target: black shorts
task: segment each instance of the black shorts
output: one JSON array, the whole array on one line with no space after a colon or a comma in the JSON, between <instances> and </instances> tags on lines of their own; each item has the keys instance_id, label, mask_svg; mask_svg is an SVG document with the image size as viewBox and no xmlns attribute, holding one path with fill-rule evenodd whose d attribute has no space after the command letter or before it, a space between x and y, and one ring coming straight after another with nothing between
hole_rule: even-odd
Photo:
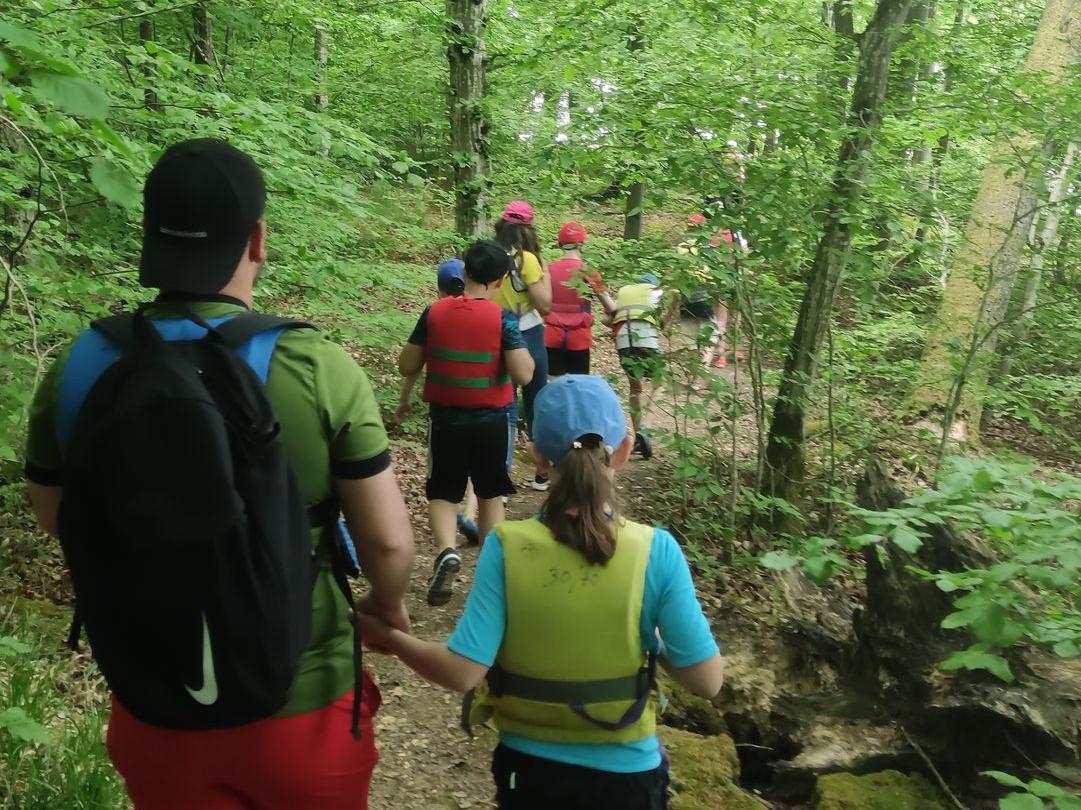
<instances>
[{"instance_id":1,"label":"black shorts","mask_svg":"<svg viewBox=\"0 0 1081 810\"><path fill-rule=\"evenodd\" d=\"M668 769L664 762L655 770L631 773L615 773L562 763L521 753L500 744L493 753L492 772L497 788L497 802L500 810L665 810L668 806Z\"/></svg>"},{"instance_id":2,"label":"black shorts","mask_svg":"<svg viewBox=\"0 0 1081 810\"><path fill-rule=\"evenodd\" d=\"M476 496L482 499L489 499L513 494L517 491L508 475L507 460L509 441L508 417L505 410L499 410L496 414L474 421L431 419L429 423L428 446L428 475L425 494L429 500L444 500L459 504L463 500L467 483L471 478Z\"/></svg>"},{"instance_id":3,"label":"black shorts","mask_svg":"<svg viewBox=\"0 0 1081 810\"><path fill-rule=\"evenodd\" d=\"M588 375L590 371L590 349L573 350L558 348L547 348L549 368L548 372L550 376L560 376L568 374L575 374Z\"/></svg>"},{"instance_id":4,"label":"black shorts","mask_svg":"<svg viewBox=\"0 0 1081 810\"><path fill-rule=\"evenodd\" d=\"M638 347L630 347L618 349L621 365L628 376L635 379L652 378L659 375L664 366L664 358L658 349Z\"/></svg>"}]
</instances>

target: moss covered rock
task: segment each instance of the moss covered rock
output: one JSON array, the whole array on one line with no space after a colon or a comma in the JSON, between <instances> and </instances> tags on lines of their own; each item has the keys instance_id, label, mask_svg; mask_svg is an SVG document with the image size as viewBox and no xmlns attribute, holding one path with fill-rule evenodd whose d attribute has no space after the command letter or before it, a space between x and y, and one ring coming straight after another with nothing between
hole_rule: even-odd
<instances>
[{"instance_id":1,"label":"moss covered rock","mask_svg":"<svg viewBox=\"0 0 1081 810\"><path fill-rule=\"evenodd\" d=\"M671 810L765 810L767 805L738 787L739 762L733 740L727 735L704 736L679 729L660 727L659 733L671 763L672 797Z\"/></svg>"},{"instance_id":2,"label":"moss covered rock","mask_svg":"<svg viewBox=\"0 0 1081 810\"><path fill-rule=\"evenodd\" d=\"M720 710L710 700L699 697L679 686L667 677L661 677L658 682L667 700L667 706L660 719L665 725L706 735L718 735L728 732Z\"/></svg>"},{"instance_id":3,"label":"moss covered rock","mask_svg":"<svg viewBox=\"0 0 1081 810\"><path fill-rule=\"evenodd\" d=\"M818 778L815 791L815 810L948 810L940 793L918 774L905 775L893 769L864 776L842 773L823 775Z\"/></svg>"}]
</instances>

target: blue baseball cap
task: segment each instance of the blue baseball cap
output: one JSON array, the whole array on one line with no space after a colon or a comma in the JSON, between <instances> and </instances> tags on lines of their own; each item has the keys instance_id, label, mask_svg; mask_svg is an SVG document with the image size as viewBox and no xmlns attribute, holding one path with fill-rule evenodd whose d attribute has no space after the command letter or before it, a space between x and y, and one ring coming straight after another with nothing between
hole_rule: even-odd
<instances>
[{"instance_id":1,"label":"blue baseball cap","mask_svg":"<svg viewBox=\"0 0 1081 810\"><path fill-rule=\"evenodd\" d=\"M659 278L655 275L651 274L644 274L639 277L639 283L650 284L655 287L660 286L660 282Z\"/></svg>"},{"instance_id":2,"label":"blue baseball cap","mask_svg":"<svg viewBox=\"0 0 1081 810\"><path fill-rule=\"evenodd\" d=\"M441 291L450 295L460 295L465 287L464 261L456 258L452 258L442 262L437 271L437 281L438 287Z\"/></svg>"},{"instance_id":3,"label":"blue baseball cap","mask_svg":"<svg viewBox=\"0 0 1081 810\"><path fill-rule=\"evenodd\" d=\"M627 434L626 419L618 398L608 383L600 377L589 375L564 375L544 386L538 394L534 404L533 438L536 449L548 460L558 463L566 456L575 441L585 435L598 435L605 446L613 450L621 444Z\"/></svg>"}]
</instances>

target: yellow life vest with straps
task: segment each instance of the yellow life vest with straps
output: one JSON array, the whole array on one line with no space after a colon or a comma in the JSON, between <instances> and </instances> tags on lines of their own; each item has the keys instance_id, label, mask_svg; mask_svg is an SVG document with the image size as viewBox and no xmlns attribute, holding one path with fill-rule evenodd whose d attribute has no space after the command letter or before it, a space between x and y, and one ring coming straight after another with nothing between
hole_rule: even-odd
<instances>
[{"instance_id":1,"label":"yellow life vest with straps","mask_svg":"<svg viewBox=\"0 0 1081 810\"><path fill-rule=\"evenodd\" d=\"M657 318L656 308L652 300L655 288L652 284L644 283L637 283L623 286L619 289L612 319L612 324L618 324L630 321L645 321L655 326L659 326Z\"/></svg>"},{"instance_id":2,"label":"yellow life vest with straps","mask_svg":"<svg viewBox=\"0 0 1081 810\"><path fill-rule=\"evenodd\" d=\"M655 733L656 715L653 697L656 672L656 658L642 650L640 620L646 572L654 528L625 521L619 529L615 553L606 565L590 565L578 551L558 541L539 519L505 522L495 528L504 552L507 622L502 646L485 682L463 704L463 725L470 733L472 725L491 719L498 730L548 742L592 744L629 742L645 739Z\"/></svg>"}]
</instances>

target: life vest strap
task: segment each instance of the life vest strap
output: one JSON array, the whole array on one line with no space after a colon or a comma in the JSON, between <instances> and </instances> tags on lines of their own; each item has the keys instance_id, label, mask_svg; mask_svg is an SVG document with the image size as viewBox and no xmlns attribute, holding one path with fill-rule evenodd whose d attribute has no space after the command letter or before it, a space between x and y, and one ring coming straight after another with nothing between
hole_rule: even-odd
<instances>
[{"instance_id":1,"label":"life vest strap","mask_svg":"<svg viewBox=\"0 0 1081 810\"><path fill-rule=\"evenodd\" d=\"M429 371L427 375L427 380L433 383L458 388L475 388L479 389L494 388L509 384L511 380L510 375L503 375L497 378L479 377L460 377L433 373Z\"/></svg>"},{"instance_id":2,"label":"life vest strap","mask_svg":"<svg viewBox=\"0 0 1081 810\"><path fill-rule=\"evenodd\" d=\"M445 360L458 362L487 364L492 362L493 358L492 352L482 351L480 352L459 350L435 347L429 350L433 357Z\"/></svg>"},{"instance_id":3,"label":"life vest strap","mask_svg":"<svg viewBox=\"0 0 1081 810\"><path fill-rule=\"evenodd\" d=\"M492 695L496 697L508 696L526 700L575 706L629 700L634 701L651 691L655 677L655 665L647 663L636 674L626 677L585 681L571 681L540 679L509 672L498 665L493 666L488 673L488 683Z\"/></svg>"}]
</instances>

